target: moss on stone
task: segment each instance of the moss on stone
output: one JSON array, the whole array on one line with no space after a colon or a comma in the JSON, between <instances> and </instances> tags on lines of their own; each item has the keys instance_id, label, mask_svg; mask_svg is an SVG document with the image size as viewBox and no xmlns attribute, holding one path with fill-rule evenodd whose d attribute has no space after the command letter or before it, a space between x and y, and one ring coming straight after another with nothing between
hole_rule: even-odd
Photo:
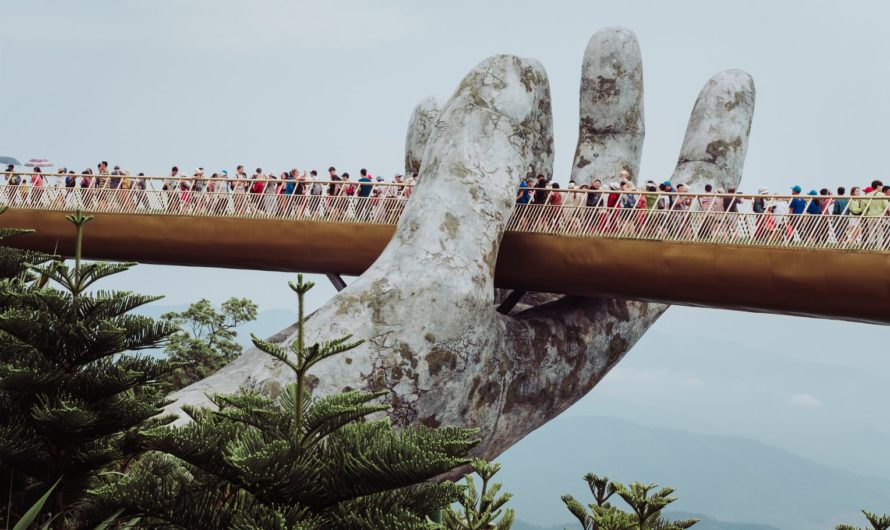
<instances>
[{"instance_id":1,"label":"moss on stone","mask_svg":"<svg viewBox=\"0 0 890 530\"><path fill-rule=\"evenodd\" d=\"M438 348L434 348L426 355L426 359L429 369L430 375L435 376L439 374L443 369L454 370L457 365L457 356L452 352Z\"/></svg>"}]
</instances>

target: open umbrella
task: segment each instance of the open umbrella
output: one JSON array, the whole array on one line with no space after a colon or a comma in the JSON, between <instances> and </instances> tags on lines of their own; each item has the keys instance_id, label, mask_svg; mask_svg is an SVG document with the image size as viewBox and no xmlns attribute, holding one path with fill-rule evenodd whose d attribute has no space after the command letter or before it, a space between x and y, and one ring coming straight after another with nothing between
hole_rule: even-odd
<instances>
[{"instance_id":1,"label":"open umbrella","mask_svg":"<svg viewBox=\"0 0 890 530\"><path fill-rule=\"evenodd\" d=\"M24 164L27 167L51 167L55 165L46 159L33 159L33 158Z\"/></svg>"},{"instance_id":2,"label":"open umbrella","mask_svg":"<svg viewBox=\"0 0 890 530\"><path fill-rule=\"evenodd\" d=\"M0 164L18 166L22 164L16 159L12 157L10 157L0 156Z\"/></svg>"}]
</instances>

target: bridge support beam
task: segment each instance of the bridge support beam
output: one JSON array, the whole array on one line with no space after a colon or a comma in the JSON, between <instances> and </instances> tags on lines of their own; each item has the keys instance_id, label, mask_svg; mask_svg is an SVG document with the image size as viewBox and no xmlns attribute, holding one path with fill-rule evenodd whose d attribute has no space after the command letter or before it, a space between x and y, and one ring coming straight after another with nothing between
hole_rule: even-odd
<instances>
[{"instance_id":1,"label":"bridge support beam","mask_svg":"<svg viewBox=\"0 0 890 530\"><path fill-rule=\"evenodd\" d=\"M326 276L336 289L339 292L343 290L347 285L343 279L340 274L332 273L327 273Z\"/></svg>"},{"instance_id":2,"label":"bridge support beam","mask_svg":"<svg viewBox=\"0 0 890 530\"><path fill-rule=\"evenodd\" d=\"M515 289L508 295L502 303L498 306L497 311L502 314L507 315L509 314L527 292L527 290Z\"/></svg>"}]
</instances>

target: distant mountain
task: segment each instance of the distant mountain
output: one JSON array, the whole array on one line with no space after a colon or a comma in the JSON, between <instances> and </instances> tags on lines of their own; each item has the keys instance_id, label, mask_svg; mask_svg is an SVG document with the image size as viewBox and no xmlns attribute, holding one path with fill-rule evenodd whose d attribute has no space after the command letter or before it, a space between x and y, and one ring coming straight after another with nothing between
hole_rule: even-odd
<instances>
[{"instance_id":1,"label":"distant mountain","mask_svg":"<svg viewBox=\"0 0 890 530\"><path fill-rule=\"evenodd\" d=\"M696 530L779 530L777 527L769 525L752 523L738 523L722 521L700 514L673 511L669 512L664 512L667 519L672 520L698 519L700 521L693 528Z\"/></svg>"},{"instance_id":2,"label":"distant mountain","mask_svg":"<svg viewBox=\"0 0 890 530\"><path fill-rule=\"evenodd\" d=\"M695 518L700 520L693 528L695 530L779 530L778 528L768 525L741 523L732 523L718 520L699 514L694 514L683 512L665 512L667 519L674 520L679 520ZM520 520L516 520L511 530L579 530L581 527L577 521L569 521L564 524L545 526L539 526Z\"/></svg>"},{"instance_id":3,"label":"distant mountain","mask_svg":"<svg viewBox=\"0 0 890 530\"><path fill-rule=\"evenodd\" d=\"M804 459L786 451L743 438L705 435L661 428L649 428L618 419L599 417L572 417L553 421L531 434L499 458L504 467L497 477L514 496L510 503L517 511L517 518L547 527L555 522L571 520L559 496L568 492L585 503L590 501L590 492L581 477L589 471L626 483L634 481L653 482L674 487L679 500L671 506L686 512L702 513L721 521L770 525L786 530L823 530L841 522L858 521L860 508L888 511L890 507L890 481L864 477Z\"/></svg>"}]
</instances>

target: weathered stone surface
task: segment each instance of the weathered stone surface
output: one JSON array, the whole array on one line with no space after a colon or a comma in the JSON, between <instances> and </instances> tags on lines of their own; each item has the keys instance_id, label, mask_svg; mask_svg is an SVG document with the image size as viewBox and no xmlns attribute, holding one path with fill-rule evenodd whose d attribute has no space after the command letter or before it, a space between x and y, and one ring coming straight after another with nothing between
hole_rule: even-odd
<instances>
[{"instance_id":1,"label":"weathered stone surface","mask_svg":"<svg viewBox=\"0 0 890 530\"><path fill-rule=\"evenodd\" d=\"M672 182L689 184L692 191L703 191L704 185L710 182L716 187L727 189L738 184L742 174L755 106L755 89L753 80L749 74L740 70L727 70L712 77L702 89L692 111L677 166L672 178Z\"/></svg>"},{"instance_id":2,"label":"weathered stone surface","mask_svg":"<svg viewBox=\"0 0 890 530\"><path fill-rule=\"evenodd\" d=\"M643 74L640 48L635 34L626 28L611 27L600 30L591 37L584 54L580 95L580 114L579 135L572 172L572 177L578 185L591 183L594 178L617 180L619 171L626 170L636 179L642 153L643 138L645 134L643 106Z\"/></svg>"},{"instance_id":3,"label":"weathered stone surface","mask_svg":"<svg viewBox=\"0 0 890 530\"><path fill-rule=\"evenodd\" d=\"M368 341L357 350L321 363L312 374L318 382L314 392L321 394L350 389L389 390L393 407L391 418L398 424L419 421L429 425L462 425L481 429L480 455L492 458L584 396L620 360L667 307L612 299L564 297L546 303L529 295L539 305L504 316L495 311L493 270L503 230L513 208L515 185L529 168L548 175L552 167L552 130L549 85L543 68L536 61L498 55L481 63L466 76L443 109L425 147L420 180L389 245L371 268L311 316L307 323L308 341L320 340L349 333ZM611 173L624 168L637 175L642 144L642 86L620 91L617 102L599 103L586 113L606 124L636 124L619 133L607 128L582 131L574 172L583 181L579 159L588 145L602 146L600 165ZM172 410L186 403L207 404L205 392L235 392L242 385L277 393L291 374L264 354L252 349L219 372L175 394ZM594 36L585 58L585 76L606 78L639 67L639 50L632 32L610 28ZM686 137L700 138L722 128L706 120L694 120ZM279 342L291 340L294 330L289 327L273 339ZM582 106L588 91L601 89L589 84L582 86ZM699 99L712 97L704 91Z\"/></svg>"},{"instance_id":4,"label":"weathered stone surface","mask_svg":"<svg viewBox=\"0 0 890 530\"><path fill-rule=\"evenodd\" d=\"M422 158L429 137L440 115L444 102L434 96L429 96L417 104L411 116L406 137L405 150L405 173L406 177L415 172L419 172Z\"/></svg>"}]
</instances>

